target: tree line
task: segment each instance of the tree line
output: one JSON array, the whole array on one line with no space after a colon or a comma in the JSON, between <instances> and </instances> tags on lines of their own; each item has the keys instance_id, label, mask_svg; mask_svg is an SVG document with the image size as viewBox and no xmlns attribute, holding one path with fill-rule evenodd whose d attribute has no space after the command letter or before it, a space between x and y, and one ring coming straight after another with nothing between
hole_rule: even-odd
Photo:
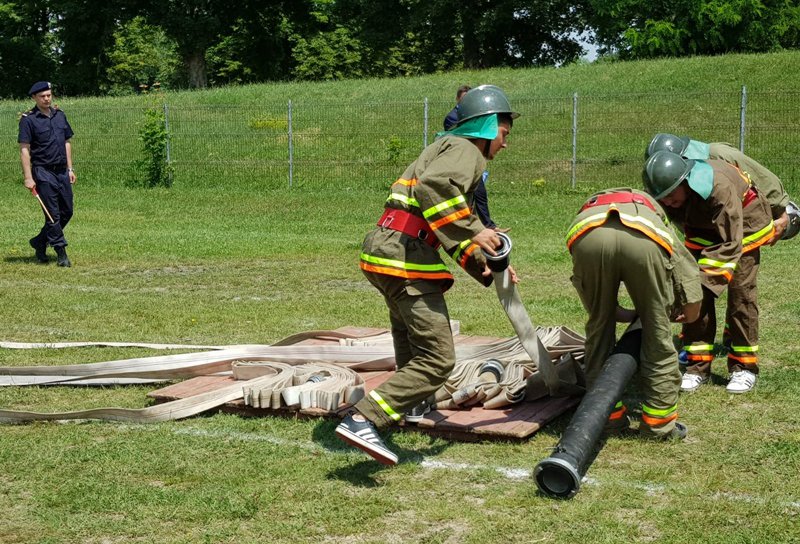
<instances>
[{"instance_id":1,"label":"tree line","mask_svg":"<svg viewBox=\"0 0 800 544\"><path fill-rule=\"evenodd\" d=\"M602 58L625 59L768 51L800 46L800 7L795 0L483 0L158 0L0 0L0 97L23 97L34 80L57 81L59 95L114 95L135 93L157 84L162 88L193 88L274 81L406 76L460 69L565 65L582 58L586 44L594 44Z\"/></svg>"}]
</instances>

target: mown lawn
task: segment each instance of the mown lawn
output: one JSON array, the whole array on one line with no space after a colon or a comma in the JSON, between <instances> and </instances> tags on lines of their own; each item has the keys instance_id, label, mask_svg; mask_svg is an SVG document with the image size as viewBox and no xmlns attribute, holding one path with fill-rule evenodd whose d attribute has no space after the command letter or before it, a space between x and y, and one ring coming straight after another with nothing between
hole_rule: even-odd
<instances>
[{"instance_id":1,"label":"mown lawn","mask_svg":"<svg viewBox=\"0 0 800 544\"><path fill-rule=\"evenodd\" d=\"M333 420L248 419L222 414L148 426L104 423L38 424L0 427L0 543L232 542L425 543L548 542L798 542L800 439L796 401L800 393L800 290L796 280L797 240L765 250L760 277L762 376L753 394L732 397L724 392L725 362L715 361L716 383L681 399L680 414L691 430L685 443L659 444L632 439L610 439L588 472L589 479L574 500L559 503L539 495L529 473L547 455L570 418L566 415L523 443L459 443L398 431L388 440L402 458L398 467L385 468L333 438ZM77 185L75 222L67 228L73 269L37 265L26 242L40 224L36 202L16 183L0 183L0 338L20 342L96 340L210 344L270 343L295 332L348 325L386 327L387 317L382 300L361 276L356 263L361 239L380 214L384 190L252 190L239 186L196 189L183 185L155 191ZM522 277L521 291L534 324L562 324L582 331L584 313L569 281L570 261L562 235L592 183L576 191L497 179L490 186L493 215L515 240L512 261ZM0 391L0 408L50 411L105 406L145 407L148 386L97 388L5 388ZM463 334L508 336L513 333L493 293L461 273L448 298L452 317L461 321ZM0 365L89 363L159 353L133 348L76 348L61 350L0 350Z\"/></svg>"}]
</instances>

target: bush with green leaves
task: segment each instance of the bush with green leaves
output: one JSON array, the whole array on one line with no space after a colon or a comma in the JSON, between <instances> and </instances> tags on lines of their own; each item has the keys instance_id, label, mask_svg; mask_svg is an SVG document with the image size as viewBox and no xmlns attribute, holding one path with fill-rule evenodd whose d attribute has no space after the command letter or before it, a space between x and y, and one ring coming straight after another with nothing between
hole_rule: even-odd
<instances>
[{"instance_id":1,"label":"bush with green leaves","mask_svg":"<svg viewBox=\"0 0 800 544\"><path fill-rule=\"evenodd\" d=\"M136 186L153 187L172 187L172 168L167 159L167 152L169 139L164 108L160 103L156 102L144 111L144 119L139 128L139 136L145 157L136 162L137 177L131 184Z\"/></svg>"}]
</instances>

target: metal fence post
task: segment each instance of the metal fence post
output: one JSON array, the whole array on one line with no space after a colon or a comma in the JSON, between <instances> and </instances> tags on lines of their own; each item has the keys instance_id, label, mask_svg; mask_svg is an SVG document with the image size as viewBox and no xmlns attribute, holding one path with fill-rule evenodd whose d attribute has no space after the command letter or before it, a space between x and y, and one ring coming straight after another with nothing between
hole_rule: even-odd
<instances>
[{"instance_id":1,"label":"metal fence post","mask_svg":"<svg viewBox=\"0 0 800 544\"><path fill-rule=\"evenodd\" d=\"M744 152L745 135L746 121L746 117L747 95L746 86L743 85L741 91L740 113L739 142L739 148L740 152Z\"/></svg>"},{"instance_id":2,"label":"metal fence post","mask_svg":"<svg viewBox=\"0 0 800 544\"><path fill-rule=\"evenodd\" d=\"M426 96L424 99L424 115L423 149L427 147L428 143L428 133L429 111L429 106L428 99Z\"/></svg>"},{"instance_id":3,"label":"metal fence post","mask_svg":"<svg viewBox=\"0 0 800 544\"><path fill-rule=\"evenodd\" d=\"M288 143L289 181L289 187L291 188L293 184L293 131L292 102L290 99L288 102Z\"/></svg>"},{"instance_id":4,"label":"metal fence post","mask_svg":"<svg viewBox=\"0 0 800 544\"><path fill-rule=\"evenodd\" d=\"M577 133L578 127L577 123L578 105L578 95L576 91L573 94L572 123L572 159L571 182L571 186L574 190L576 186L577 166Z\"/></svg>"},{"instance_id":5,"label":"metal fence post","mask_svg":"<svg viewBox=\"0 0 800 544\"><path fill-rule=\"evenodd\" d=\"M171 146L170 142L169 119L169 112L168 103L165 102L163 106L164 114L164 120L166 136L165 143L166 158L167 168L168 182L171 187L173 182L172 176L171 161Z\"/></svg>"}]
</instances>

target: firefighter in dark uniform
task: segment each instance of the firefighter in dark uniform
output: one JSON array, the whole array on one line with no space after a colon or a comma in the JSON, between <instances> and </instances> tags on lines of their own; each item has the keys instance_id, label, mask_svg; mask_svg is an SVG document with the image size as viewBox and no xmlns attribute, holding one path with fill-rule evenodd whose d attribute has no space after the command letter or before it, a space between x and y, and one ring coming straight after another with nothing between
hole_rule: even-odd
<instances>
[{"instance_id":1,"label":"firefighter in dark uniform","mask_svg":"<svg viewBox=\"0 0 800 544\"><path fill-rule=\"evenodd\" d=\"M34 84L28 92L37 105L23 114L20 120L18 140L25 187L40 196L44 211L45 221L40 233L28 242L34 248L37 259L43 263L49 262L46 252L48 244L55 249L58 266L67 267L71 266L66 250L67 242L64 236L64 229L73 215L73 185L77 179L72 167L72 159L70 138L74 135L64 112L52 106L52 87L50 83L41 81Z\"/></svg>"},{"instance_id":2,"label":"firefighter in dark uniform","mask_svg":"<svg viewBox=\"0 0 800 544\"><path fill-rule=\"evenodd\" d=\"M360 258L360 267L369 281L382 294L389 309L397 370L394 376L359 401L334 432L343 440L361 449L383 464L394 465L398 456L387 448L377 432L396 423L444 384L455 364L455 349L444 293L455 280L440 256L440 246L468 273L486 287L493 281L482 250L492 254L501 244L496 231L485 227L473 212L473 196L489 161L506 146L506 138L516 117L503 90L490 84L471 89L464 97L458 110L459 124L426 148L393 184L377 227L365 237ZM512 281L518 281L512 270Z\"/></svg>"},{"instance_id":3,"label":"firefighter in dark uniform","mask_svg":"<svg viewBox=\"0 0 800 544\"><path fill-rule=\"evenodd\" d=\"M677 421L678 415L677 407L681 380L677 354L672 339L670 320L686 323L698 318L702 294L698 267L689 251L683 246L671 227L663 209L651 196L635 189L617 188L595 193L583 206L569 228L566 241L573 259L573 274L571 279L589 315L586 327L585 360L587 386L591 387L614 348L616 321L629 321L637 315L642 323L642 343L638 373L643 396L640 435L649 438L684 438L687 432L686 427ZM620 399L605 426L608 433L625 431L630 425L626 407ZM622 309L618 303L618 294L621 283L625 285L636 312Z\"/></svg>"},{"instance_id":4,"label":"firefighter in dark uniform","mask_svg":"<svg viewBox=\"0 0 800 544\"><path fill-rule=\"evenodd\" d=\"M694 254L702 274L703 300L699 320L683 326L682 336L689 364L680 384L683 391L693 391L709 380L717 325L715 303L726 287L728 292L726 321L731 346L728 355L728 367L731 377L726 389L731 393L746 393L754 387L758 373L758 327L757 278L760 262L761 246L775 241L776 234L769 201L740 169L722 160L690 160L668 151L657 151L647 160L643 175L646 190L664 205L669 216L684 229L686 247Z\"/></svg>"}]
</instances>

